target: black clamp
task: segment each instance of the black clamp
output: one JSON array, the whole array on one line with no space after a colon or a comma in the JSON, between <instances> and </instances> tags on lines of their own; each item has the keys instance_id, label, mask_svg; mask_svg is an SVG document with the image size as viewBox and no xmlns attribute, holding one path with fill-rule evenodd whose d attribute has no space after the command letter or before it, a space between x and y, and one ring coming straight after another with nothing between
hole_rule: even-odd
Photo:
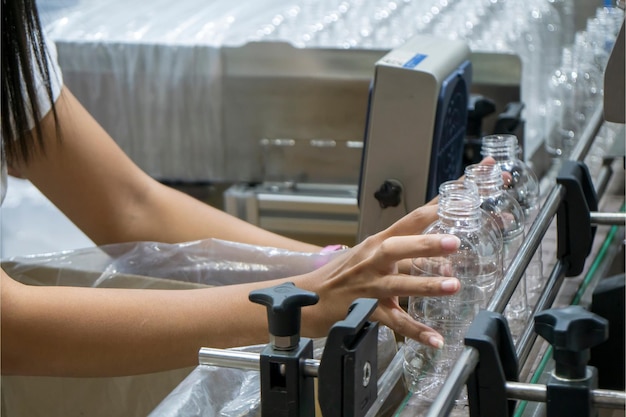
<instances>
[{"instance_id":1,"label":"black clamp","mask_svg":"<svg viewBox=\"0 0 626 417\"><path fill-rule=\"evenodd\" d=\"M318 294L297 288L294 283L285 283L274 287L252 291L249 295L250 301L267 306L270 342L260 354L261 396L261 416L266 417L315 417L315 407L314 381L303 373L303 360L313 358L313 340L305 338L300 338L301 307L316 304L319 298Z\"/></svg>"},{"instance_id":2,"label":"black clamp","mask_svg":"<svg viewBox=\"0 0 626 417\"><path fill-rule=\"evenodd\" d=\"M330 329L318 372L318 394L320 407L324 417L357 417L365 415L377 398L377 357L378 323L367 320L378 304L376 299L357 299L351 306L345 320L338 322Z\"/></svg>"},{"instance_id":3,"label":"black clamp","mask_svg":"<svg viewBox=\"0 0 626 417\"><path fill-rule=\"evenodd\" d=\"M465 338L465 345L473 347L479 352L479 362L467 382L470 417L495 417L512 416L515 408L515 401L506 399L506 381L517 382L519 378L518 363L511 334L506 320L501 314L486 310L481 310L468 328Z\"/></svg>"},{"instance_id":4,"label":"black clamp","mask_svg":"<svg viewBox=\"0 0 626 417\"><path fill-rule=\"evenodd\" d=\"M467 126L466 126L463 162L464 166L480 162L481 158L482 137L486 135L483 129L483 121L486 117L495 112L496 106L494 101L481 95L472 94L469 98L468 103Z\"/></svg>"},{"instance_id":5,"label":"black clamp","mask_svg":"<svg viewBox=\"0 0 626 417\"><path fill-rule=\"evenodd\" d=\"M496 134L514 134L522 123L522 112L524 108L524 104L521 102L512 102L507 104L503 112L498 115L494 126L493 133Z\"/></svg>"},{"instance_id":6,"label":"black clamp","mask_svg":"<svg viewBox=\"0 0 626 417\"><path fill-rule=\"evenodd\" d=\"M598 387L598 374L596 368L587 365L590 357L590 348L600 344L608 339L608 321L601 317L586 310L579 306L571 306L563 308L556 308L544 311L535 316L535 331L552 345L555 368L547 383L547 417L565 416L572 417L589 417L596 416L597 412L592 403L592 391Z\"/></svg>"},{"instance_id":7,"label":"black clamp","mask_svg":"<svg viewBox=\"0 0 626 417\"><path fill-rule=\"evenodd\" d=\"M581 162L568 160L564 161L556 181L565 188L566 194L557 212L557 258L564 262L566 269L565 276L570 277L577 276L583 271L586 258L591 251L596 229L591 223L590 212L598 210L598 200L588 168Z\"/></svg>"}]
</instances>

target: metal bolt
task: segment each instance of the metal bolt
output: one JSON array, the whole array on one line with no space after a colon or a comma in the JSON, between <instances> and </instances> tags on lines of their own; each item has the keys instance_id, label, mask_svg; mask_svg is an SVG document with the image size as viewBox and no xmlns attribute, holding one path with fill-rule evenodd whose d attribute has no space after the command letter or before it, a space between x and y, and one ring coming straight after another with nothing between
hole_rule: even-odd
<instances>
[{"instance_id":1,"label":"metal bolt","mask_svg":"<svg viewBox=\"0 0 626 417\"><path fill-rule=\"evenodd\" d=\"M364 387L368 387L371 377L371 372L372 372L371 368L371 364L367 361L364 365L363 370L363 379L362 383Z\"/></svg>"}]
</instances>

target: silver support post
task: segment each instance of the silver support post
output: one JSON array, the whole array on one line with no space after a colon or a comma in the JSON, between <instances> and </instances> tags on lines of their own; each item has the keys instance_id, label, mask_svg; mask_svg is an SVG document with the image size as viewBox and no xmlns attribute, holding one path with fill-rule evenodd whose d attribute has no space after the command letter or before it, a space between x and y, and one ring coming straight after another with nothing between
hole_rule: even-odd
<instances>
[{"instance_id":1,"label":"silver support post","mask_svg":"<svg viewBox=\"0 0 626 417\"><path fill-rule=\"evenodd\" d=\"M540 384L534 384L514 382L507 382L506 385L507 398L512 399L546 403L547 399L547 389L546 385ZM624 409L626 402L626 393L622 391L596 389L591 391L592 404L598 408L613 409Z\"/></svg>"},{"instance_id":2,"label":"silver support post","mask_svg":"<svg viewBox=\"0 0 626 417\"><path fill-rule=\"evenodd\" d=\"M202 347L199 352L199 364L204 365L224 367L246 370L251 370L260 371L260 354L256 353L219 349L208 348ZM308 377L317 377L319 368L320 361L315 359L306 359L304 362L303 374Z\"/></svg>"},{"instance_id":3,"label":"silver support post","mask_svg":"<svg viewBox=\"0 0 626 417\"><path fill-rule=\"evenodd\" d=\"M590 217L591 223L595 225L609 225L624 226L626 223L626 213L607 213L591 212Z\"/></svg>"},{"instance_id":4,"label":"silver support post","mask_svg":"<svg viewBox=\"0 0 626 417\"><path fill-rule=\"evenodd\" d=\"M254 370L258 371L260 367L260 354L256 353L244 352L229 350L206 348L204 347L199 350L199 364L202 365L234 368L246 370Z\"/></svg>"}]
</instances>

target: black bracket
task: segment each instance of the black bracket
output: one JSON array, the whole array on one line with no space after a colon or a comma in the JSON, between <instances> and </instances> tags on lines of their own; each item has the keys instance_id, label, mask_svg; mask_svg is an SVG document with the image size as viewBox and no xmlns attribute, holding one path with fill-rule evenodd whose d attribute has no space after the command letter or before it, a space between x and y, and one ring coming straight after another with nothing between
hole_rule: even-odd
<instances>
[{"instance_id":1,"label":"black bracket","mask_svg":"<svg viewBox=\"0 0 626 417\"><path fill-rule=\"evenodd\" d=\"M330 329L318 372L318 395L320 408L324 417L357 417L365 415L377 398L377 359L378 323L367 320L377 305L377 300L363 298L355 301L351 306L345 320L338 322Z\"/></svg>"},{"instance_id":2,"label":"black bracket","mask_svg":"<svg viewBox=\"0 0 626 417\"><path fill-rule=\"evenodd\" d=\"M518 363L511 334L506 319L500 314L486 310L481 310L468 329L465 338L465 345L473 347L479 351L479 363L467 382L470 413L470 417L495 417L512 416L515 408L515 401L507 399L506 390L506 381L515 382L519 380Z\"/></svg>"},{"instance_id":3,"label":"black bracket","mask_svg":"<svg viewBox=\"0 0 626 417\"><path fill-rule=\"evenodd\" d=\"M520 102L512 102L506 105L504 112L500 113L497 117L493 132L495 134L513 134L522 122L522 112L524 108L524 104Z\"/></svg>"},{"instance_id":4,"label":"black bracket","mask_svg":"<svg viewBox=\"0 0 626 417\"><path fill-rule=\"evenodd\" d=\"M557 258L562 261L566 267L565 276L570 277L577 276L583 271L586 258L590 253L595 235L596 227L591 225L590 212L598 210L598 201L591 177L587 168L581 161L564 161L556 181L566 189L566 194L557 212Z\"/></svg>"}]
</instances>

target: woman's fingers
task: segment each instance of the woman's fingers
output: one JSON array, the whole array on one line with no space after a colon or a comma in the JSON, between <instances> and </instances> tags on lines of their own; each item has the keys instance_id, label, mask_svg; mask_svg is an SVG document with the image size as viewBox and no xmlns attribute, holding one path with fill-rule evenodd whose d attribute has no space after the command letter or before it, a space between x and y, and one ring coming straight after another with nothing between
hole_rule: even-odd
<instances>
[{"instance_id":1,"label":"woman's fingers","mask_svg":"<svg viewBox=\"0 0 626 417\"><path fill-rule=\"evenodd\" d=\"M434 330L426 325L415 320L406 312L401 307L392 307L379 304L378 308L372 317L374 319L385 325L401 336L408 337L421 343L427 345L437 348L441 348L445 342L442 336Z\"/></svg>"},{"instance_id":2,"label":"woman's fingers","mask_svg":"<svg viewBox=\"0 0 626 417\"><path fill-rule=\"evenodd\" d=\"M379 290L385 292L391 296L403 297L412 296L442 296L455 294L460 288L460 281L454 277L424 277L398 274L393 276L388 276L380 283L381 287Z\"/></svg>"},{"instance_id":3,"label":"woman's fingers","mask_svg":"<svg viewBox=\"0 0 626 417\"><path fill-rule=\"evenodd\" d=\"M381 243L374 255L374 261L389 262L397 262L402 260L423 257L430 257L444 255L456 251L460 245L460 241L456 236L441 234L427 235L395 236L386 239Z\"/></svg>"}]
</instances>

